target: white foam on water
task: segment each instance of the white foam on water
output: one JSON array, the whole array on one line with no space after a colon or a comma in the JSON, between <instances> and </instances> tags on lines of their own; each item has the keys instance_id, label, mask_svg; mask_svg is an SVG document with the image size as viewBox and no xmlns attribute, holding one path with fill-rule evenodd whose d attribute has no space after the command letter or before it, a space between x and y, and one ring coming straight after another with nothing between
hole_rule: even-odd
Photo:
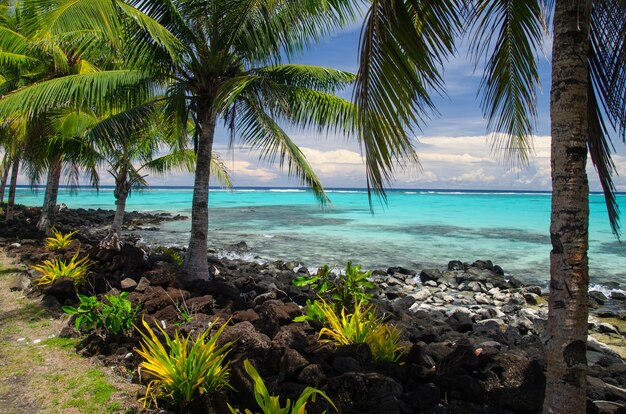
<instances>
[{"instance_id":1,"label":"white foam on water","mask_svg":"<svg viewBox=\"0 0 626 414\"><path fill-rule=\"evenodd\" d=\"M589 291L597 291L603 293L606 297L610 297L611 293L619 293L626 294L626 291L622 289L616 288L609 288L609 287L598 284L590 284L589 289Z\"/></svg>"},{"instance_id":2,"label":"white foam on water","mask_svg":"<svg viewBox=\"0 0 626 414\"><path fill-rule=\"evenodd\" d=\"M268 262L267 261L260 259L256 257L251 253L247 252L244 253L231 251L220 251L215 254L219 259L236 260L240 260L248 262L255 263L262 265Z\"/></svg>"},{"instance_id":3,"label":"white foam on water","mask_svg":"<svg viewBox=\"0 0 626 414\"><path fill-rule=\"evenodd\" d=\"M271 192L286 193L301 193L306 192L306 190L298 189L270 189L267 191Z\"/></svg>"}]
</instances>

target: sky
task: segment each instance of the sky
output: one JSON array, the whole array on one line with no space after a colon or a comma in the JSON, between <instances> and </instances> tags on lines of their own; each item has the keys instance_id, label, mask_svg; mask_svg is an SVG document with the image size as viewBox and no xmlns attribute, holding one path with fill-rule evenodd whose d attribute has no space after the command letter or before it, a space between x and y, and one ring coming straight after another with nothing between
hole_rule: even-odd
<instances>
[{"instance_id":1,"label":"sky","mask_svg":"<svg viewBox=\"0 0 626 414\"><path fill-rule=\"evenodd\" d=\"M446 96L433 95L438 113L422 125L419 134L415 136L415 145L421 165L406 170L398 170L390 187L395 188L451 189L543 190L550 190L550 145L549 104L550 70L549 60L550 46L548 39L543 51L538 51L541 86L537 99L538 113L533 153L527 166L514 165L492 151L491 142L487 133L487 122L482 115L478 93L481 71L476 69L466 54L467 44L462 42L458 46L459 52L444 65L444 77L446 88ZM316 131L287 130L300 147L325 187L361 188L366 186L364 163L359 146L354 138L350 140L342 136L320 136ZM217 128L214 148L224 159L236 186L291 187L302 186L297 180L290 177L277 166L258 161L258 155L240 146L228 150L228 133L222 128ZM294 62L331 67L356 73L358 61L357 57L360 29L360 23L325 39L299 56ZM620 174L615 180L618 191L626 191L626 145L616 141L614 160ZM194 185L191 173L171 172L165 177L147 177L151 185ZM588 169L591 189L595 191L600 189L595 171L589 162ZM106 172L102 174L101 185L113 184L112 179ZM350 99L350 91L346 90L341 96Z\"/></svg>"}]
</instances>

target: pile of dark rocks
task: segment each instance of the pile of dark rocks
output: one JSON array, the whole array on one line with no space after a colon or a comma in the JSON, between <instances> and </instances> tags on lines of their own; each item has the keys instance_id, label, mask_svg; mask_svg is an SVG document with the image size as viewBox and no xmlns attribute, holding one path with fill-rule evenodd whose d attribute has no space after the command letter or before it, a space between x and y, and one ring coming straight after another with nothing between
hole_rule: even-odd
<instances>
[{"instance_id":1,"label":"pile of dark rocks","mask_svg":"<svg viewBox=\"0 0 626 414\"><path fill-rule=\"evenodd\" d=\"M303 306L314 293L292 285L293 278L310 272L297 263L273 262L257 263L208 257L214 281L199 281L188 287L178 283L179 268L170 254L152 253L127 243L120 252L82 245L94 262L88 286L98 293L128 291L133 302L140 306L146 320L164 326L168 331L199 332L214 324L228 323L221 337L221 343L234 341L231 357L233 390L206 401L191 411L226 412L226 403L236 401L239 406L255 408L251 382L243 369L243 359L251 360L265 380L271 392L294 400L306 386L314 386L325 391L343 413L541 413L545 384L545 356L542 338L546 323L547 307L540 287L524 286L487 260L469 264L453 261L446 268L417 271L396 267L374 272L371 279L377 284L372 301L380 314L402 330L406 352L398 363L376 363L366 345L336 346L318 341L319 327L312 323L296 323L292 320L303 313ZM616 413L626 402L626 365L620 355L591 338L588 353L590 363L589 412ZM94 334L83 340L77 348L82 354L99 358L107 365L124 367L121 372L134 371L134 380L139 381L136 368L140 361L133 349L138 343L138 337L105 338ZM42 260L47 254L38 240L22 241L19 246L6 244L7 253L27 263ZM75 301L76 292L70 284L57 283L45 290L44 300L52 307ZM192 312L191 322L181 323L181 306ZM319 399L308 412L315 413L328 409ZM613 325L610 335L623 338L623 333ZM69 325L64 335L75 334Z\"/></svg>"}]
</instances>

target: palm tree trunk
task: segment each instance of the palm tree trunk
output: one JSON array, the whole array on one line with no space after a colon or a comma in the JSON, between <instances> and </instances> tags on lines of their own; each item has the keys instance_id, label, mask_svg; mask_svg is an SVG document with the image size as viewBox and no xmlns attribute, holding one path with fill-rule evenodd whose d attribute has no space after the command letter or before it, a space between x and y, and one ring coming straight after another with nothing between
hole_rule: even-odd
<instances>
[{"instance_id":1,"label":"palm tree trunk","mask_svg":"<svg viewBox=\"0 0 626 414\"><path fill-rule=\"evenodd\" d=\"M41 214L37 226L37 230L50 234L50 227L54 225L54 221L57 202L60 179L62 168L62 155L60 153L54 156L49 168L43 206L42 207Z\"/></svg>"},{"instance_id":2,"label":"palm tree trunk","mask_svg":"<svg viewBox=\"0 0 626 414\"><path fill-rule=\"evenodd\" d=\"M12 221L14 217L14 209L16 188L20 161L17 157L13 162L12 166L11 177L9 192L9 196L7 205L6 216L6 222Z\"/></svg>"},{"instance_id":3,"label":"palm tree trunk","mask_svg":"<svg viewBox=\"0 0 626 414\"><path fill-rule=\"evenodd\" d=\"M588 220L589 216L588 185L586 170L588 131L588 42L591 0L557 0L555 8L551 101L551 132L552 206L550 231L552 244L550 271L551 275L547 340L547 383L544 413L586 413L586 374L587 370L586 351L588 308L587 296L589 279L588 272Z\"/></svg>"},{"instance_id":4,"label":"palm tree trunk","mask_svg":"<svg viewBox=\"0 0 626 414\"><path fill-rule=\"evenodd\" d=\"M201 128L200 138L198 143L197 158L192 206L191 231L188 251L182 269L182 276L183 282L190 282L196 280L209 280L210 275L208 270L207 251L208 216L208 205L210 170L210 163L212 155L212 148L215 130L216 116L208 107L203 106L198 108L197 113Z\"/></svg>"},{"instance_id":5,"label":"palm tree trunk","mask_svg":"<svg viewBox=\"0 0 626 414\"><path fill-rule=\"evenodd\" d=\"M9 174L8 175L10 168L11 170L11 161L9 156L5 154L3 165L2 173L0 181L0 203L1 205L4 201L4 195Z\"/></svg>"},{"instance_id":6,"label":"palm tree trunk","mask_svg":"<svg viewBox=\"0 0 626 414\"><path fill-rule=\"evenodd\" d=\"M116 180L116 187L114 193L116 200L116 210L112 224L107 234L99 244L100 248L120 250L121 246L120 235L123 223L127 198L130 192L131 184L128 180L128 173L125 167L123 170L118 173Z\"/></svg>"}]
</instances>

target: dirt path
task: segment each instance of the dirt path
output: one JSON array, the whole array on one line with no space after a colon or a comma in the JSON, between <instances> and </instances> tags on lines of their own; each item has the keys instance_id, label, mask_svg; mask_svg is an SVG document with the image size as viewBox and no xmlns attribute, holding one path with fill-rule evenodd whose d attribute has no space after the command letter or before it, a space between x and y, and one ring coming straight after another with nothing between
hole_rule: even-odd
<instances>
[{"instance_id":1,"label":"dirt path","mask_svg":"<svg viewBox=\"0 0 626 414\"><path fill-rule=\"evenodd\" d=\"M140 407L136 401L138 386L129 382L109 369L97 364L97 360L82 358L74 352L75 339L58 338L58 334L64 325L64 321L51 315L41 304L41 298L26 298L21 291L10 291L10 287L22 269L20 265L14 264L2 254L0 258L0 411L5 414L60 413L66 414L83 413L136 413Z\"/></svg>"}]
</instances>

